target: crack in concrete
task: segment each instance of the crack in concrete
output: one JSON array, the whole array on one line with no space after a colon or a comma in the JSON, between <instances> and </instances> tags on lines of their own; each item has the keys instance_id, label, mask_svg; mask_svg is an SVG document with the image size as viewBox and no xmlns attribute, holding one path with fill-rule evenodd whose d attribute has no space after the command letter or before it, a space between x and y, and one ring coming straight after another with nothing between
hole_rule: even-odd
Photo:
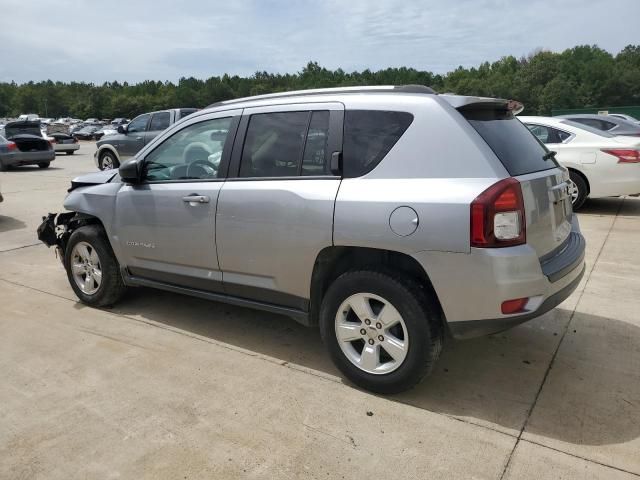
<instances>
[{"instance_id":1,"label":"crack in concrete","mask_svg":"<svg viewBox=\"0 0 640 480\"><path fill-rule=\"evenodd\" d=\"M501 475L498 479L503 480L508 470L516 450L529 423L529 421L541 394L542 390L553 367L558 353L575 315L577 309L581 301L595 267L597 264L612 231L624 203L625 199L623 198L619 205L614 218L608 230L603 242L589 271L586 280L571 314L570 318L565 327L548 366L532 403L528 411L524 422L517 437L516 441L508 457ZM593 460L583 459L590 462L599 463ZM554 449L543 445L539 445L547 448ZM568 454L567 452L561 452Z\"/></svg>"},{"instance_id":2,"label":"crack in concrete","mask_svg":"<svg viewBox=\"0 0 640 480\"><path fill-rule=\"evenodd\" d=\"M13 251L22 249L29 248L34 246L43 245L42 242L37 242L37 243L25 245L8 249L4 250L0 250L0 253L12 252Z\"/></svg>"}]
</instances>

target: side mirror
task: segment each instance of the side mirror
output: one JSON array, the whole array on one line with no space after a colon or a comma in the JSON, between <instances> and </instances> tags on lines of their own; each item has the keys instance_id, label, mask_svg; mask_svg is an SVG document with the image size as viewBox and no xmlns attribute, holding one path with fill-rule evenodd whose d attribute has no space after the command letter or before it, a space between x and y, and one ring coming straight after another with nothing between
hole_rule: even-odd
<instances>
[{"instance_id":1,"label":"side mirror","mask_svg":"<svg viewBox=\"0 0 640 480\"><path fill-rule=\"evenodd\" d=\"M123 183L136 184L140 182L142 176L141 161L137 159L133 158L126 161L119 167L119 174Z\"/></svg>"},{"instance_id":2,"label":"side mirror","mask_svg":"<svg viewBox=\"0 0 640 480\"><path fill-rule=\"evenodd\" d=\"M117 130L118 133L127 135L127 130L126 126L122 125L118 125Z\"/></svg>"}]
</instances>

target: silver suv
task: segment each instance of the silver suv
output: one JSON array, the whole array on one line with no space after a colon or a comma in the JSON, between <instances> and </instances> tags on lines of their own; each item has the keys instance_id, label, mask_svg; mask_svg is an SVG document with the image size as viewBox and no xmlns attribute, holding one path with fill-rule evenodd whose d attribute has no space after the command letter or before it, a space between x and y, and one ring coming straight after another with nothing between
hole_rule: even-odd
<instances>
[{"instance_id":1,"label":"silver suv","mask_svg":"<svg viewBox=\"0 0 640 480\"><path fill-rule=\"evenodd\" d=\"M118 169L75 178L63 206L71 212L46 217L38 232L42 241L60 250L71 286L81 301L97 307L116 303L127 287L144 286L285 314L306 325L317 325L337 367L355 384L377 392L397 392L411 387L433 368L445 337L464 338L497 332L543 314L567 298L583 276L585 242L571 208L567 172L513 114L506 100L437 94L424 86L329 89L286 93L221 102L192 115L169 128Z\"/></svg>"}]
</instances>

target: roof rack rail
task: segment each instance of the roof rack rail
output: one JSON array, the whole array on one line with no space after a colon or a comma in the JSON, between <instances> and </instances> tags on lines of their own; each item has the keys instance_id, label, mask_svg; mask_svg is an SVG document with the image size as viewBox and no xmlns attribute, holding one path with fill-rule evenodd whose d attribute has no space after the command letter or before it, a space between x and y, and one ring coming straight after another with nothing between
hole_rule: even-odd
<instances>
[{"instance_id":1,"label":"roof rack rail","mask_svg":"<svg viewBox=\"0 0 640 480\"><path fill-rule=\"evenodd\" d=\"M262 100L312 95L352 93L401 93L424 94L438 94L432 88L422 85L401 85L397 86L391 85L386 85L382 86L365 86L343 87L312 89L273 93L233 99L217 102L210 105L205 108L210 108L224 105L228 105L253 100Z\"/></svg>"}]
</instances>

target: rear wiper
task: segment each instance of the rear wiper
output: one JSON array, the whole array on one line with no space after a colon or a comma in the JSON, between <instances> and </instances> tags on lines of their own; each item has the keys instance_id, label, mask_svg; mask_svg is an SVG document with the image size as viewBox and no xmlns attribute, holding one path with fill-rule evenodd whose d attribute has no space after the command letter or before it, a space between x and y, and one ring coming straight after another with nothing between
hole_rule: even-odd
<instances>
[{"instance_id":1,"label":"rear wiper","mask_svg":"<svg viewBox=\"0 0 640 480\"><path fill-rule=\"evenodd\" d=\"M553 151L549 151L549 152L544 155L543 155L542 159L545 161L550 159L554 159L557 153L558 152Z\"/></svg>"}]
</instances>

